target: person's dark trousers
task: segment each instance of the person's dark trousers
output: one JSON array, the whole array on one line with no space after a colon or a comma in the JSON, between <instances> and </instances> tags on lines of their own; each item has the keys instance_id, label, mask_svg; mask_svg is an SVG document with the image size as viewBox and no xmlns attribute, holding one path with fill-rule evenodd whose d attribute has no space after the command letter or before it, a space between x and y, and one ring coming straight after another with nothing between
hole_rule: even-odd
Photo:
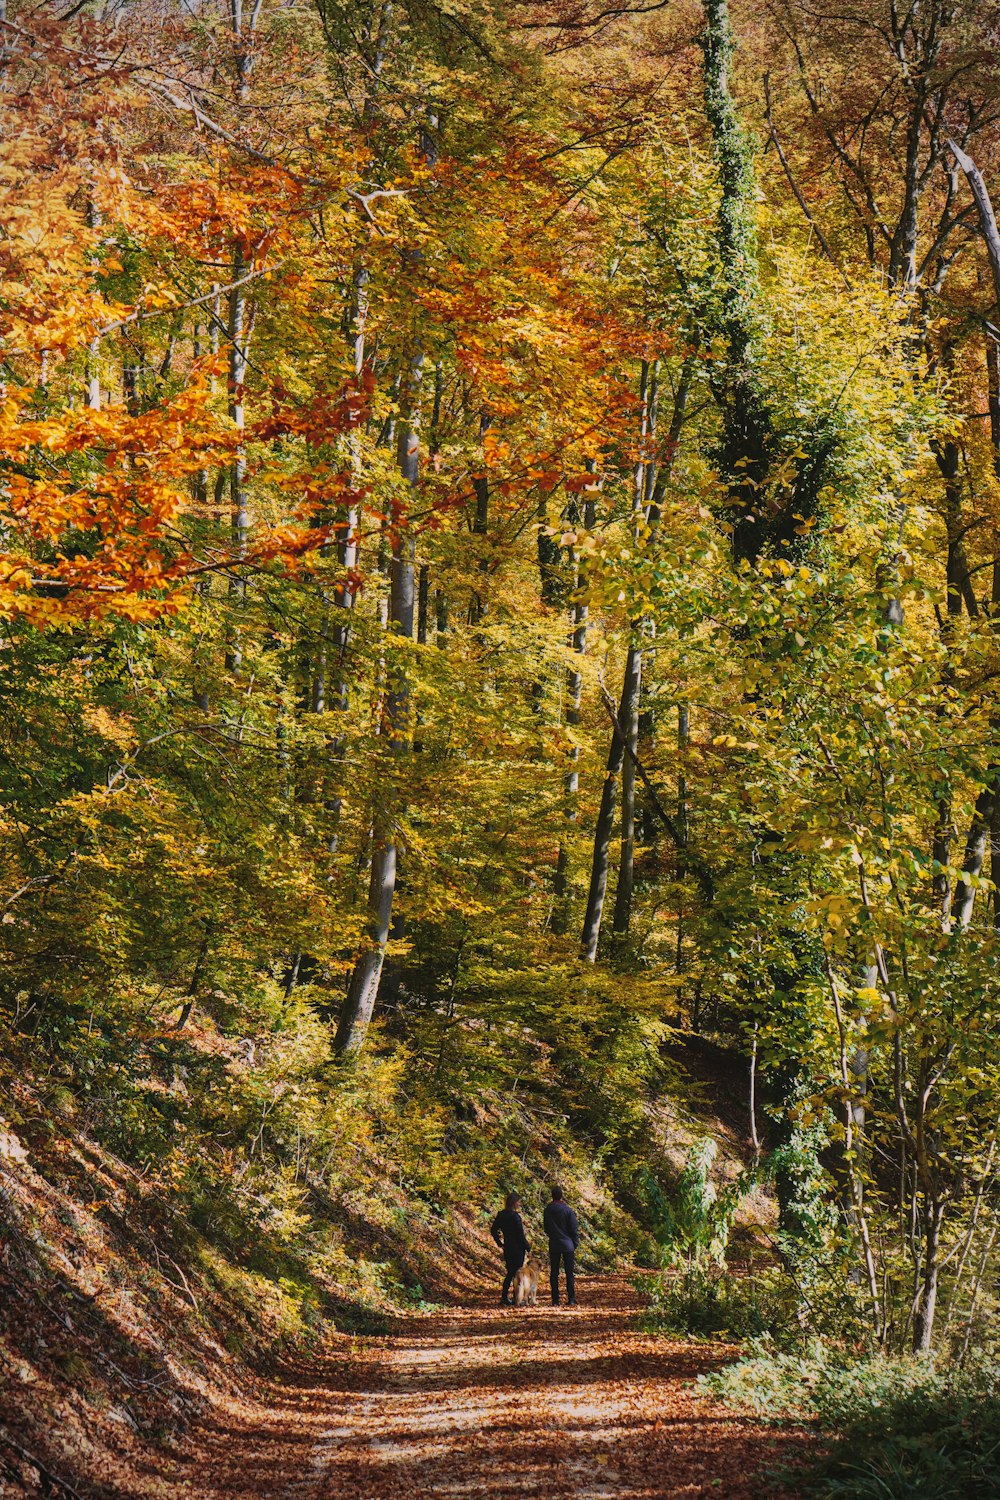
<instances>
[{"instance_id":1,"label":"person's dark trousers","mask_svg":"<svg viewBox=\"0 0 1000 1500\"><path fill-rule=\"evenodd\" d=\"M567 1300L569 1305L575 1305L575 1252L550 1245L550 1282L552 1302L554 1306L559 1304L559 1279L560 1263L565 1269Z\"/></svg>"},{"instance_id":2,"label":"person's dark trousers","mask_svg":"<svg viewBox=\"0 0 1000 1500\"><path fill-rule=\"evenodd\" d=\"M505 1258L506 1276L503 1285L501 1297L501 1303L508 1303L511 1288L514 1277L524 1262L524 1254L519 1252L515 1258Z\"/></svg>"}]
</instances>

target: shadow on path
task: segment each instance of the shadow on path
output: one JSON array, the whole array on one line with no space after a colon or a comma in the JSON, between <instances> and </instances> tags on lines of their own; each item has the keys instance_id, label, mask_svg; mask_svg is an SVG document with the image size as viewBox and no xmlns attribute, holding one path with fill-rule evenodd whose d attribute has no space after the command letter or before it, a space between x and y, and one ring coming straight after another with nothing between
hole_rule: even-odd
<instances>
[{"instance_id":1,"label":"shadow on path","mask_svg":"<svg viewBox=\"0 0 1000 1500\"><path fill-rule=\"evenodd\" d=\"M285 1371L258 1408L219 1408L196 1436L198 1452L175 1470L164 1492L213 1500L391 1500L443 1496L506 1500L538 1494L548 1500L651 1500L655 1497L728 1496L743 1500L769 1493L762 1471L794 1458L808 1440L744 1418L702 1396L690 1382L733 1356L732 1348L662 1340L635 1329L638 1301L624 1277L592 1277L581 1283L580 1308L504 1310L486 1301L399 1321L392 1335L368 1340L337 1339L328 1352Z\"/></svg>"}]
</instances>

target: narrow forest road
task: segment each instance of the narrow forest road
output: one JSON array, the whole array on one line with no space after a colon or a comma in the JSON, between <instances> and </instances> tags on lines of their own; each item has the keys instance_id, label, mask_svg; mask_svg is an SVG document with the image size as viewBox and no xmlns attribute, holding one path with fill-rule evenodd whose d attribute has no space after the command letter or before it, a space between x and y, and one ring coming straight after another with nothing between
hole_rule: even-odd
<instances>
[{"instance_id":1,"label":"narrow forest road","mask_svg":"<svg viewBox=\"0 0 1000 1500\"><path fill-rule=\"evenodd\" d=\"M792 1454L799 1440L740 1417L689 1388L694 1376L724 1361L720 1347L655 1338L635 1330L636 1296L623 1277L581 1277L579 1309L502 1309L486 1301L402 1321L393 1337L345 1341L345 1351L315 1361L271 1387L266 1407L218 1410L197 1436L182 1480L170 1493L224 1500L402 1500L406 1497L450 1496L497 1500L536 1495L549 1500L641 1500L671 1496L760 1496L767 1490L759 1471Z\"/></svg>"}]
</instances>

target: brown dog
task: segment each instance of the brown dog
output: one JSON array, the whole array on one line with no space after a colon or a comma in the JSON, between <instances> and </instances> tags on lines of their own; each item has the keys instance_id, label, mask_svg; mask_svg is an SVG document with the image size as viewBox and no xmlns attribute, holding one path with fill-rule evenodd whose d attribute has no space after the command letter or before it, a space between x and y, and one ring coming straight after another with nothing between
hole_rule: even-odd
<instances>
[{"instance_id":1,"label":"brown dog","mask_svg":"<svg viewBox=\"0 0 1000 1500\"><path fill-rule=\"evenodd\" d=\"M527 1255L521 1268L516 1272L512 1286L513 1302L515 1306L537 1305L537 1296L539 1276L537 1267L533 1263Z\"/></svg>"}]
</instances>

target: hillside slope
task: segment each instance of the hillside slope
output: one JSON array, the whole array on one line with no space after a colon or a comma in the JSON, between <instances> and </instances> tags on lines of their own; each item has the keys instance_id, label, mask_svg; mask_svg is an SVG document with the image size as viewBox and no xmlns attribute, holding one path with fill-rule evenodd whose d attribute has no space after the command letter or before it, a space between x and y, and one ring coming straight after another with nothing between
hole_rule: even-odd
<instances>
[{"instance_id":1,"label":"hillside slope","mask_svg":"<svg viewBox=\"0 0 1000 1500\"><path fill-rule=\"evenodd\" d=\"M549 1113L522 1122L535 1145L513 1180L502 1152L503 1121L482 1113L480 1150L492 1143L493 1159L477 1183L475 1158L431 1145L418 1154L405 1142L363 1134L352 1149L353 1169L333 1193L314 1180L296 1200L298 1213L291 1229L274 1216L280 1166L271 1162L270 1203L257 1182L256 1237L250 1217L210 1216L189 1181L170 1192L160 1171L123 1160L64 1101L57 1112L44 1088L11 1078L11 1107L0 1131L0 1235L0 1450L5 1496L42 1492L141 1496L162 1462L180 1462L198 1425L223 1402L255 1402L282 1360L326 1359L388 1329L392 1318L435 1302L462 1305L496 1279L496 1257L486 1229L506 1180L519 1182L530 1223L546 1176L558 1169L580 1207L585 1230L584 1269L595 1270L651 1248L647 1228L615 1199L615 1182L590 1142L578 1141L573 1155ZM676 1095L657 1094L646 1103L648 1164L666 1184L693 1138L711 1127L722 1145L720 1176L733 1175L745 1144L732 1124L700 1118ZM451 1176L451 1197L436 1207L428 1203L422 1176ZM241 1055L240 1049L205 1031L187 1043ZM218 1151L218 1143L204 1140L202 1152Z\"/></svg>"}]
</instances>

